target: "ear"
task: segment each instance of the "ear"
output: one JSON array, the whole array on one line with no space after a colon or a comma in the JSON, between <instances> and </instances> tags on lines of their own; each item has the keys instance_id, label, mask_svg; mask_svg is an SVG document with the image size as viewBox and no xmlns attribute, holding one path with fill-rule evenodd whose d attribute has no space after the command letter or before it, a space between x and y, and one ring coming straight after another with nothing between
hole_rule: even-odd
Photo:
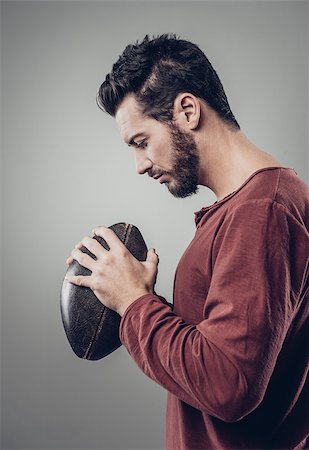
<instances>
[{"instance_id":1,"label":"ear","mask_svg":"<svg viewBox=\"0 0 309 450\"><path fill-rule=\"evenodd\" d=\"M192 130L197 128L200 122L201 110L200 100L197 97L190 93L179 93L175 99L174 104L174 119L181 128L185 130Z\"/></svg>"}]
</instances>

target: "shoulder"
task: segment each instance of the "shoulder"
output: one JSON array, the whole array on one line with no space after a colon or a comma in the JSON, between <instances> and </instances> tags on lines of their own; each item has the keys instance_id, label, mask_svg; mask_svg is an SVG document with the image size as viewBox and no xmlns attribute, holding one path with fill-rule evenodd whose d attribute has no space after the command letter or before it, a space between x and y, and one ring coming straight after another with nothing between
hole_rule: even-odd
<instances>
[{"instance_id":1,"label":"shoulder","mask_svg":"<svg viewBox=\"0 0 309 450\"><path fill-rule=\"evenodd\" d=\"M231 219L240 220L245 227L244 219L248 219L250 223L253 219L265 220L263 221L273 220L277 217L289 221L295 222L308 233L309 229L309 187L296 173L293 169L280 167L262 171L256 174L230 202L226 205L225 220Z\"/></svg>"},{"instance_id":2,"label":"shoulder","mask_svg":"<svg viewBox=\"0 0 309 450\"><path fill-rule=\"evenodd\" d=\"M299 177L295 171L289 170L281 170L274 200L279 205L283 208L309 232L309 186Z\"/></svg>"}]
</instances>

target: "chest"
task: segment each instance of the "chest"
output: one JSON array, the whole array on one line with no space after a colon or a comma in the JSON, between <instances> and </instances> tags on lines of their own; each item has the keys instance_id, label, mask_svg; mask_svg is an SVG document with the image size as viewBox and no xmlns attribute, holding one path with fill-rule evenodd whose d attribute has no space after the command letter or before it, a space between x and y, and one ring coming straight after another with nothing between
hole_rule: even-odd
<instances>
[{"instance_id":1,"label":"chest","mask_svg":"<svg viewBox=\"0 0 309 450\"><path fill-rule=\"evenodd\" d=\"M179 315L187 322L193 324L199 323L203 318L203 311L211 281L214 255L213 250L214 241L220 226L217 222L212 224L211 220L208 224L196 230L195 235L180 259L176 270L174 282L174 312Z\"/></svg>"}]
</instances>

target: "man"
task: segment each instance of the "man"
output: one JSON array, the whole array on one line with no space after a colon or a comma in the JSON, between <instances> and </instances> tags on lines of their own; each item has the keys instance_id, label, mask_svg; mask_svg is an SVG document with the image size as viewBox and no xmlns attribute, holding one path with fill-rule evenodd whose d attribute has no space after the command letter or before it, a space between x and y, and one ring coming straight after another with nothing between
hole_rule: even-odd
<instances>
[{"instance_id":1,"label":"man","mask_svg":"<svg viewBox=\"0 0 309 450\"><path fill-rule=\"evenodd\" d=\"M90 287L104 304L121 315L120 339L144 373L168 390L166 418L166 449L305 449L308 432L308 385L306 379L308 372L308 322L309 188L291 168L287 168L249 141L242 132L230 108L220 80L207 58L196 45L180 39L174 34L165 34L152 39L146 36L142 42L127 46L100 88L97 99L99 106L115 118L124 141L135 150L137 173L149 175L165 185L175 197L186 197L198 191L198 185L208 186L215 194L218 201L195 214L196 233L180 261L175 276L173 307L154 291L158 262L154 249L149 250L146 262L138 262L126 249L113 232L105 227L99 227L92 231L105 238L111 248L108 253L90 236L85 236L66 261L71 264L73 258L93 272L90 277L70 277L69 282ZM80 251L81 246L87 247L98 259L93 259Z\"/></svg>"}]
</instances>

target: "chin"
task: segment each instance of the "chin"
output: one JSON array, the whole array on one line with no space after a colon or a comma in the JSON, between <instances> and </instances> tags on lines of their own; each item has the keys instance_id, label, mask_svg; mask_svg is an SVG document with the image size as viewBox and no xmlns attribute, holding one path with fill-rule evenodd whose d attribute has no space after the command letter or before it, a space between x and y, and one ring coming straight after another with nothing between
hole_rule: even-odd
<instances>
[{"instance_id":1,"label":"chin","mask_svg":"<svg viewBox=\"0 0 309 450\"><path fill-rule=\"evenodd\" d=\"M185 198L190 196L194 194L197 194L199 189L197 184L187 185L180 184L168 182L165 183L169 191L174 197L179 198Z\"/></svg>"}]
</instances>

